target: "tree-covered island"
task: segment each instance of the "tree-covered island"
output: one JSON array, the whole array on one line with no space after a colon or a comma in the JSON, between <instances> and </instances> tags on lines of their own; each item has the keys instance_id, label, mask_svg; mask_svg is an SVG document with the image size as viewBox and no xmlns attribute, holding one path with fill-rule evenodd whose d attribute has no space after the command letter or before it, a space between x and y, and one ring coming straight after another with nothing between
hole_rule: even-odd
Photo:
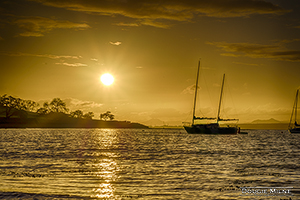
<instances>
[{"instance_id":1,"label":"tree-covered island","mask_svg":"<svg viewBox=\"0 0 300 200\"><path fill-rule=\"evenodd\" d=\"M66 103L59 98L55 98L50 102L46 102L41 106L37 103L31 100L26 100L18 98L5 94L0 97L0 128L149 128L146 126L138 123L134 123L127 121L120 121L114 120L115 116L109 111L100 114L100 120L93 119L95 113L91 112L84 113L80 110L71 111L67 108Z\"/></svg>"}]
</instances>

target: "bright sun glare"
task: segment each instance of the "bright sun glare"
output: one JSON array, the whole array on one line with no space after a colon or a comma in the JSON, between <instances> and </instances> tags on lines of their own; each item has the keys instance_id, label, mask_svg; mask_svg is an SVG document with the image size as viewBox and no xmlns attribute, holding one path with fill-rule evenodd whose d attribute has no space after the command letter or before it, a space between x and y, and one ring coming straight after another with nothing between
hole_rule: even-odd
<instances>
[{"instance_id":1,"label":"bright sun glare","mask_svg":"<svg viewBox=\"0 0 300 200\"><path fill-rule=\"evenodd\" d=\"M107 73L105 74L103 74L100 79L101 79L101 82L105 85L109 86L110 85L114 82L114 78L111 74Z\"/></svg>"}]
</instances>

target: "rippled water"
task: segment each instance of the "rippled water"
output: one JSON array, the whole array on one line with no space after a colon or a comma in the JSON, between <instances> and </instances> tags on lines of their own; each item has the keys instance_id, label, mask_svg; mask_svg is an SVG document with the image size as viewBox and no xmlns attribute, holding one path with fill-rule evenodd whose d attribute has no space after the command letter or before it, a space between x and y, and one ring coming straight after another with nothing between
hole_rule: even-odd
<instances>
[{"instance_id":1,"label":"rippled water","mask_svg":"<svg viewBox=\"0 0 300 200\"><path fill-rule=\"evenodd\" d=\"M199 135L187 134L184 130L162 129L11 129L0 129L0 199L147 199L290 199L300 198L299 190L300 182L300 134L290 134L286 131L272 130L250 130L248 135L233 135L229 136L215 135ZM243 195L241 187L293 187L292 196L275 197Z\"/></svg>"}]
</instances>

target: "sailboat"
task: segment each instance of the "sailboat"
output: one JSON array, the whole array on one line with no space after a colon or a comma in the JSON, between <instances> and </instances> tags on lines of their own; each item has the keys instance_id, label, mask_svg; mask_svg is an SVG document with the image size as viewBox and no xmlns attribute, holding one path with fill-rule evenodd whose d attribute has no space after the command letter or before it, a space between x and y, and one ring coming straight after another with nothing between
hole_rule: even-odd
<instances>
[{"instance_id":1,"label":"sailboat","mask_svg":"<svg viewBox=\"0 0 300 200\"><path fill-rule=\"evenodd\" d=\"M198 66L196 82L196 86L194 99L193 114L192 122L191 126L184 126L184 128L188 133L193 134L236 134L238 133L240 129L236 126L232 127L226 126L228 127L222 127L219 125L219 121L238 121L238 119L221 119L220 116L220 112L223 94L224 83L225 79L225 73L223 76L220 98L218 108L217 117L215 118L201 117L197 117L196 118L195 113L197 98L197 92L199 75L200 67L200 62L199 60ZM216 122L212 123L200 124L196 124L195 121L198 120L216 120Z\"/></svg>"},{"instance_id":2,"label":"sailboat","mask_svg":"<svg viewBox=\"0 0 300 200\"><path fill-rule=\"evenodd\" d=\"M292 113L290 120L289 126L288 128L290 133L300 133L300 126L297 122L297 112L299 91L299 89L297 89L296 94L296 96L293 108ZM294 121L293 119L294 116Z\"/></svg>"}]
</instances>

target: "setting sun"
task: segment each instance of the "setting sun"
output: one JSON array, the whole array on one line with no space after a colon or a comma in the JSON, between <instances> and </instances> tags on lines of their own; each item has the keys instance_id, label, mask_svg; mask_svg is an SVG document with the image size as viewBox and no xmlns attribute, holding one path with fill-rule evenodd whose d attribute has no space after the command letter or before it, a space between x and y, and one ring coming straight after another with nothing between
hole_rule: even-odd
<instances>
[{"instance_id":1,"label":"setting sun","mask_svg":"<svg viewBox=\"0 0 300 200\"><path fill-rule=\"evenodd\" d=\"M107 73L105 74L103 74L100 79L103 84L108 86L112 84L114 82L114 78L111 74Z\"/></svg>"}]
</instances>

